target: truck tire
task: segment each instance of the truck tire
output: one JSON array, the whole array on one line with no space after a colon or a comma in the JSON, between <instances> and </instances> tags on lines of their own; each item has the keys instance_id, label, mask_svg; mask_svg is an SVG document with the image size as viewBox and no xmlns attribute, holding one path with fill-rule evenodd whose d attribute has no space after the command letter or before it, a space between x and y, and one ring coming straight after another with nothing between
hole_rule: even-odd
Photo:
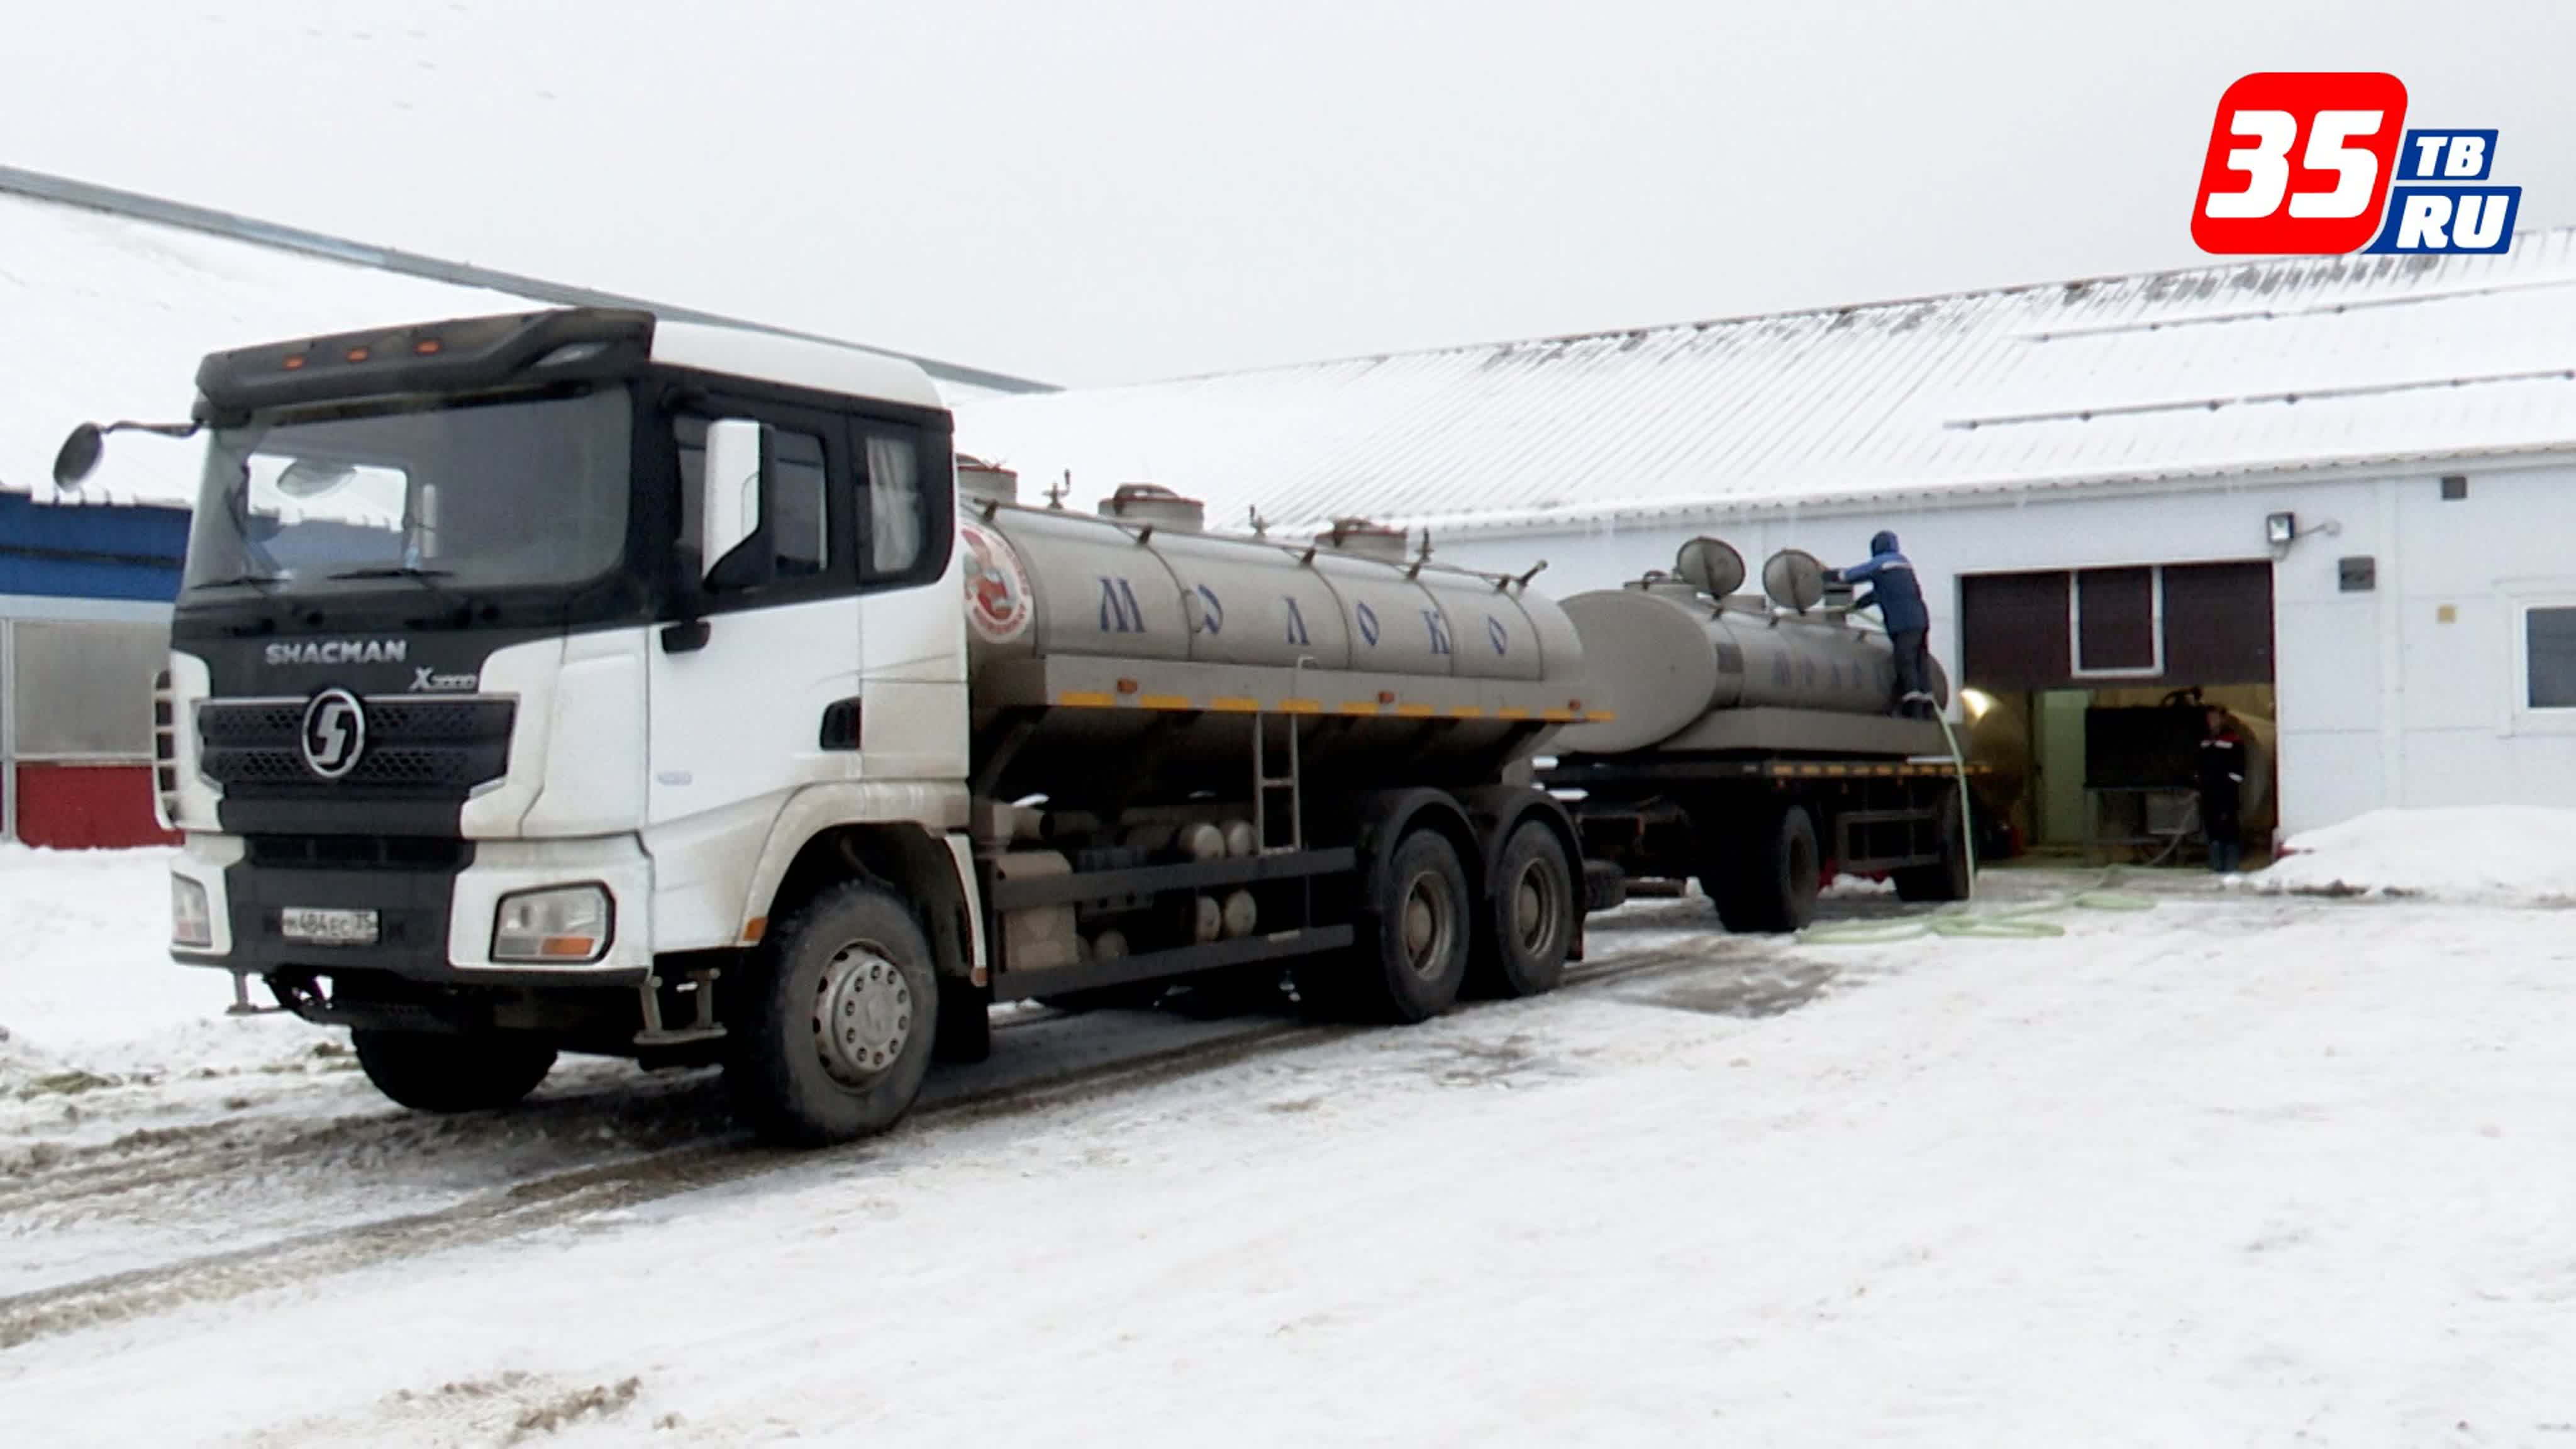
<instances>
[{"instance_id":1,"label":"truck tire","mask_svg":"<svg viewBox=\"0 0 2576 1449\"><path fill-rule=\"evenodd\" d=\"M1379 880L1383 891L1371 916L1363 921L1359 1003L1372 1018L1409 1025L1439 1015L1453 1005L1463 987L1472 946L1473 922L1465 873L1453 844L1435 829L1416 828L1400 842Z\"/></svg>"},{"instance_id":2,"label":"truck tire","mask_svg":"<svg viewBox=\"0 0 2576 1449\"><path fill-rule=\"evenodd\" d=\"M454 1034L362 1028L352 1030L352 1046L362 1070L385 1097L414 1110L448 1114L500 1109L517 1103L545 1079L558 1057L555 1048L541 1039L492 1033Z\"/></svg>"},{"instance_id":3,"label":"truck tire","mask_svg":"<svg viewBox=\"0 0 2576 1449\"><path fill-rule=\"evenodd\" d=\"M1471 982L1479 994L1517 999L1552 991L1561 982L1572 946L1577 915L1576 884L1563 847L1554 832L1534 820L1515 827L1497 858L1486 898Z\"/></svg>"},{"instance_id":4,"label":"truck tire","mask_svg":"<svg viewBox=\"0 0 2576 1449\"><path fill-rule=\"evenodd\" d=\"M1730 881L1713 890L1722 923L1733 933L1783 933L1797 930L1812 922L1822 875L1813 818L1802 805L1788 804L1754 827L1757 832L1730 856L1741 864Z\"/></svg>"},{"instance_id":5,"label":"truck tire","mask_svg":"<svg viewBox=\"0 0 2576 1449\"><path fill-rule=\"evenodd\" d=\"M1898 869L1890 873L1899 898L1909 902L1954 902L1969 899L1972 886L1970 860L1955 790L1944 790L1936 819L1941 856L1937 863Z\"/></svg>"},{"instance_id":6,"label":"truck tire","mask_svg":"<svg viewBox=\"0 0 2576 1449\"><path fill-rule=\"evenodd\" d=\"M928 1070L938 1029L940 989L926 937L909 908L878 887L851 881L822 891L771 932L748 971L727 1036L726 1085L738 1115L763 1139L794 1146L820 1146L867 1137L891 1127L913 1103Z\"/></svg>"}]
</instances>

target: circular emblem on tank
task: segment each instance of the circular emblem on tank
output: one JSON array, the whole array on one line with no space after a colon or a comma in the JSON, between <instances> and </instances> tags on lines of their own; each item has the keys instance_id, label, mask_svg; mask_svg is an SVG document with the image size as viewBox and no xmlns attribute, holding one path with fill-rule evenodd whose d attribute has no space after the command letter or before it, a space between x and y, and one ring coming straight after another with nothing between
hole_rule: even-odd
<instances>
[{"instance_id":1,"label":"circular emblem on tank","mask_svg":"<svg viewBox=\"0 0 2576 1449\"><path fill-rule=\"evenodd\" d=\"M960 522L960 537L964 545L962 570L968 620L978 635L989 643L1009 643L1027 632L1034 614L1027 576L1010 545L1000 536L974 522Z\"/></svg>"},{"instance_id":2,"label":"circular emblem on tank","mask_svg":"<svg viewBox=\"0 0 2576 1449\"><path fill-rule=\"evenodd\" d=\"M336 780L348 774L364 751L366 736L365 710L356 697L346 690L333 688L313 696L304 714L301 729L302 754L312 774L324 780Z\"/></svg>"}]
</instances>

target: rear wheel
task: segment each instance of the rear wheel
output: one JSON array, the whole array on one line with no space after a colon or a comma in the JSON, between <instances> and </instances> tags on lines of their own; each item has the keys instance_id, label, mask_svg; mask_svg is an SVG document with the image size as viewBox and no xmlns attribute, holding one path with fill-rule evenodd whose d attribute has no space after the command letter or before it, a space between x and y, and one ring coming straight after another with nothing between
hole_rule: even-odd
<instances>
[{"instance_id":1,"label":"rear wheel","mask_svg":"<svg viewBox=\"0 0 2576 1449\"><path fill-rule=\"evenodd\" d=\"M731 1030L724 1078L738 1113L763 1138L805 1147L848 1141L883 1131L898 1121L917 1095L931 1060L940 1007L940 988L925 935L903 902L873 886L849 882L823 892L772 932L751 972Z\"/></svg>"},{"instance_id":2,"label":"rear wheel","mask_svg":"<svg viewBox=\"0 0 2576 1449\"><path fill-rule=\"evenodd\" d=\"M1971 865L1956 790L1945 790L1936 814L1940 856L1938 862L1899 869L1891 873L1899 898L1911 902L1951 902L1969 899L1972 890Z\"/></svg>"},{"instance_id":3,"label":"rear wheel","mask_svg":"<svg viewBox=\"0 0 2576 1449\"><path fill-rule=\"evenodd\" d=\"M352 1030L352 1046L363 1072L386 1097L408 1108L437 1113L459 1113L503 1108L517 1103L543 1081L558 1057L555 1048L542 1040L495 1034L445 1034L362 1028Z\"/></svg>"},{"instance_id":4,"label":"rear wheel","mask_svg":"<svg viewBox=\"0 0 2576 1449\"><path fill-rule=\"evenodd\" d=\"M1546 826L1533 820L1515 828L1497 860L1488 895L1475 972L1475 985L1485 994L1515 998L1546 993L1561 982L1573 941L1577 909L1574 879L1561 842Z\"/></svg>"},{"instance_id":5,"label":"rear wheel","mask_svg":"<svg viewBox=\"0 0 2576 1449\"><path fill-rule=\"evenodd\" d=\"M1455 849L1443 834L1419 827L1403 838L1377 875L1371 910L1360 919L1357 949L1340 961L1322 965L1348 993L1329 988L1323 994L1330 1006L1344 1006L1364 1017L1398 1023L1415 1023L1445 1012L1456 1001L1466 976L1473 932L1465 873Z\"/></svg>"},{"instance_id":6,"label":"rear wheel","mask_svg":"<svg viewBox=\"0 0 2576 1449\"><path fill-rule=\"evenodd\" d=\"M1717 902L1721 921L1731 931L1741 933L1779 933L1797 930L1812 922L1821 882L1820 856L1812 818L1804 807L1790 803L1771 815L1738 850L1727 853L1739 864L1732 879L1709 891Z\"/></svg>"}]
</instances>

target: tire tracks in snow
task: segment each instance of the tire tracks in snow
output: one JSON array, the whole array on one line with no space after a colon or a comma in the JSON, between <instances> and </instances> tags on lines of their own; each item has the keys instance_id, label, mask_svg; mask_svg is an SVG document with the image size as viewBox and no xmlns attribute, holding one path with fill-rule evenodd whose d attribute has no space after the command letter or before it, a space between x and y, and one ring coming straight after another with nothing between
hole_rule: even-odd
<instances>
[{"instance_id":1,"label":"tire tracks in snow","mask_svg":"<svg viewBox=\"0 0 2576 1449\"><path fill-rule=\"evenodd\" d=\"M864 1160L929 1128L1026 1115L1375 1031L1364 1025L1266 1019L1218 1035L922 1104L893 1135L819 1152L765 1148L733 1129L633 1156L549 1172L483 1190L448 1206L337 1226L0 1298L0 1352L62 1334L344 1274L403 1258L522 1236L581 1218L775 1174ZM376 1157L416 1147L424 1119L352 1117L280 1133L242 1133L219 1124L174 1130L142 1145L145 1157L65 1163L55 1176L0 1185L0 1211L15 1212L210 1177L209 1190L234 1190L219 1179L243 1168L265 1176L291 1172L291 1155L325 1144ZM1723 964L1731 958L1721 939L1685 947L1631 950L1569 969L1564 990L1590 990L1646 976ZM618 1111L606 1098L638 1092L631 1080L609 1090L549 1101L481 1121L482 1130L550 1112L570 1126ZM719 1111L721 1094L703 1080L657 1094L665 1098L701 1095Z\"/></svg>"}]
</instances>

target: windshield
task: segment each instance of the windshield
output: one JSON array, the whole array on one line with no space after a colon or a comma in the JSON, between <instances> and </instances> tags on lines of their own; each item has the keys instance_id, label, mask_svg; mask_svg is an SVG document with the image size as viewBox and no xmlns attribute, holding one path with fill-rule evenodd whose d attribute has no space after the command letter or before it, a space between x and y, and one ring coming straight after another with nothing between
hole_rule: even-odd
<instances>
[{"instance_id":1,"label":"windshield","mask_svg":"<svg viewBox=\"0 0 2576 1449\"><path fill-rule=\"evenodd\" d=\"M631 435L629 397L620 387L585 394L514 400L433 403L373 411L315 410L259 417L212 434L202 492L191 526L184 585L186 595L229 595L237 591L308 593L400 588L406 578L430 579L450 590L563 586L589 581L616 565L626 537Z\"/></svg>"}]
</instances>

